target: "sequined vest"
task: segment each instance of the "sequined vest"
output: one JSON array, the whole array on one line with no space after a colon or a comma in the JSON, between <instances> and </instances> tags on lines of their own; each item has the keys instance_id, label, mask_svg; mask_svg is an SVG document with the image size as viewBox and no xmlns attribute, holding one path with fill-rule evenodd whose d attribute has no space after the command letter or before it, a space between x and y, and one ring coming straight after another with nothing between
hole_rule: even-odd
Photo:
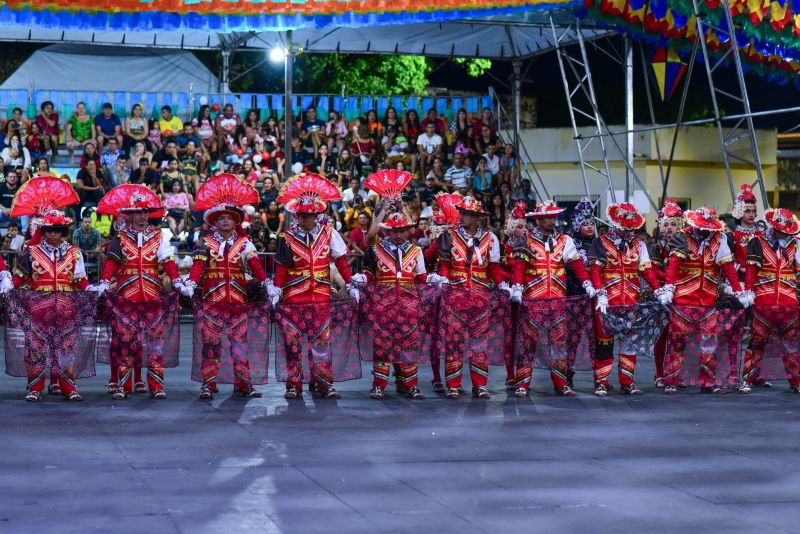
<instances>
[{"instance_id":1,"label":"sequined vest","mask_svg":"<svg viewBox=\"0 0 800 534\"><path fill-rule=\"evenodd\" d=\"M402 259L398 266L397 256L397 252L391 250L382 243L373 246L376 262L375 282L380 285L404 287L410 287L414 284L416 271L416 267L421 251L418 246L411 246L403 254Z\"/></svg>"},{"instance_id":2,"label":"sequined vest","mask_svg":"<svg viewBox=\"0 0 800 534\"><path fill-rule=\"evenodd\" d=\"M138 247L136 236L131 236L128 232L123 232L118 235L122 258L122 265L117 274L117 294L127 299L138 302L157 300L161 291L161 282L159 276L159 270L157 253L161 242L161 232L150 229L143 237L143 243L141 248Z\"/></svg>"},{"instance_id":3,"label":"sequined vest","mask_svg":"<svg viewBox=\"0 0 800 534\"><path fill-rule=\"evenodd\" d=\"M76 290L74 278L74 272L79 256L79 249L71 244L62 256L57 253L55 261L41 244L29 248L30 260L30 289L34 291L56 291L71 292Z\"/></svg>"},{"instance_id":4,"label":"sequined vest","mask_svg":"<svg viewBox=\"0 0 800 534\"><path fill-rule=\"evenodd\" d=\"M797 285L795 259L798 245L796 240L792 239L786 248L775 251L765 237L759 236L754 238L761 240L762 250L762 262L753 286L756 305L774 305L778 304L797 305Z\"/></svg>"},{"instance_id":5,"label":"sequined vest","mask_svg":"<svg viewBox=\"0 0 800 534\"><path fill-rule=\"evenodd\" d=\"M701 306L714 306L716 302L719 279L719 269L716 263L716 256L721 244L721 233L713 234L707 246L704 247L702 253L698 253L699 243L686 232L685 238L689 254L683 255L681 252L681 262L676 282L673 302L677 304ZM677 254L677 250L672 253Z\"/></svg>"},{"instance_id":6,"label":"sequined vest","mask_svg":"<svg viewBox=\"0 0 800 534\"><path fill-rule=\"evenodd\" d=\"M490 285L488 274L489 257L492 244L492 235L488 232L483 232L475 244L471 260L468 264L470 249L464 237L456 229L448 229L451 240L450 269L451 285L464 285L468 288L475 286L488 289Z\"/></svg>"},{"instance_id":7,"label":"sequined vest","mask_svg":"<svg viewBox=\"0 0 800 534\"><path fill-rule=\"evenodd\" d=\"M606 234L599 238L606 254L606 260L605 265L600 265L600 275L602 284L608 295L609 305L632 305L638 303L640 288L639 272L640 256L640 241L634 237L625 251L617 246ZM592 263L597 264L596 260Z\"/></svg>"},{"instance_id":8,"label":"sequined vest","mask_svg":"<svg viewBox=\"0 0 800 534\"><path fill-rule=\"evenodd\" d=\"M283 287L283 301L288 302L329 302L332 284L330 266L331 258L331 243L332 229L326 226L322 226L314 239L307 243L305 237L290 231L285 232L283 236L291 251L292 261L287 267L287 280Z\"/></svg>"},{"instance_id":9,"label":"sequined vest","mask_svg":"<svg viewBox=\"0 0 800 534\"><path fill-rule=\"evenodd\" d=\"M223 252L221 243L215 239L213 235L208 235L202 238L208 253L203 280L203 303L212 304L222 303L229 304L246 303L246 283L243 256L245 246L248 241L246 237L237 237L234 242Z\"/></svg>"},{"instance_id":10,"label":"sequined vest","mask_svg":"<svg viewBox=\"0 0 800 534\"><path fill-rule=\"evenodd\" d=\"M524 285L523 294L524 298L556 298L566 296L566 270L563 260L564 249L568 238L565 234L560 234L550 241L551 247L548 252L545 241L534 235L529 234L525 249L518 250L515 254L516 259L525 262Z\"/></svg>"}]
</instances>

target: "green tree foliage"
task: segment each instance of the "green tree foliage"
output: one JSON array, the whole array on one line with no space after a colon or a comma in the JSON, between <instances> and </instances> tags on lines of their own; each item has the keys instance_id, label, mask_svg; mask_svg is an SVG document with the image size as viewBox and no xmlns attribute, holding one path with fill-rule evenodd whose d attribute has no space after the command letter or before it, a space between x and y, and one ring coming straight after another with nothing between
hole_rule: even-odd
<instances>
[{"instance_id":1,"label":"green tree foliage","mask_svg":"<svg viewBox=\"0 0 800 534\"><path fill-rule=\"evenodd\" d=\"M428 76L433 70L432 60L421 56L325 54L300 56L297 62L295 71L299 90L314 92L323 92L340 93L344 83L348 94L421 94L428 84Z\"/></svg>"},{"instance_id":2,"label":"green tree foliage","mask_svg":"<svg viewBox=\"0 0 800 534\"><path fill-rule=\"evenodd\" d=\"M492 68L492 61L488 59L476 58L454 58L453 63L462 67L470 77L479 77Z\"/></svg>"}]
</instances>

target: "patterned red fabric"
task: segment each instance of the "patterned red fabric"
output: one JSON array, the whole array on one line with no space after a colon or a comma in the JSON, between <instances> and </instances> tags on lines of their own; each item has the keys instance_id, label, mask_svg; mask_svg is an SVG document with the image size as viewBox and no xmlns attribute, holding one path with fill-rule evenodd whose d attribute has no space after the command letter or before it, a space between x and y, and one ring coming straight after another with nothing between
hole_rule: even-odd
<instances>
[{"instance_id":1,"label":"patterned red fabric","mask_svg":"<svg viewBox=\"0 0 800 534\"><path fill-rule=\"evenodd\" d=\"M94 353L96 348L95 311L98 299L97 292L51 292L14 290L7 295L5 310L5 351L6 373L12 376L24 377L43 373L51 369L75 378L95 377Z\"/></svg>"},{"instance_id":2,"label":"patterned red fabric","mask_svg":"<svg viewBox=\"0 0 800 534\"><path fill-rule=\"evenodd\" d=\"M788 379L791 385L800 385L800 350L798 337L800 333L800 319L798 305L769 306L756 304L752 310L751 335L745 352L742 379L752 384L761 380Z\"/></svg>"},{"instance_id":3,"label":"patterned red fabric","mask_svg":"<svg viewBox=\"0 0 800 534\"><path fill-rule=\"evenodd\" d=\"M328 302L283 302L276 307L273 314L276 330L276 375L278 380L296 383L315 381L322 384L361 378L361 362L357 345L358 339L356 326L357 312L355 303L348 299L333 298Z\"/></svg>"},{"instance_id":4,"label":"patterned red fabric","mask_svg":"<svg viewBox=\"0 0 800 534\"><path fill-rule=\"evenodd\" d=\"M97 362L115 366L140 367L148 365L148 358L152 355L159 355L160 367L176 368L179 362L178 357L180 346L180 305L178 291L160 295L158 299L140 302L131 300L110 292L103 293L98 310L98 316L103 322L99 337Z\"/></svg>"},{"instance_id":5,"label":"patterned red fabric","mask_svg":"<svg viewBox=\"0 0 800 534\"><path fill-rule=\"evenodd\" d=\"M191 377L193 381L232 384L239 388L254 384L265 384L268 380L270 328L270 313L269 304L263 301L228 305L224 304L211 304L196 298L192 300L194 317L193 340L193 353Z\"/></svg>"},{"instance_id":6,"label":"patterned red fabric","mask_svg":"<svg viewBox=\"0 0 800 534\"><path fill-rule=\"evenodd\" d=\"M426 362L430 360L429 349L434 332L439 291L435 286L422 284L399 288L392 286L369 284L361 287L359 343L362 359L369 361L392 363L411 363Z\"/></svg>"}]
</instances>

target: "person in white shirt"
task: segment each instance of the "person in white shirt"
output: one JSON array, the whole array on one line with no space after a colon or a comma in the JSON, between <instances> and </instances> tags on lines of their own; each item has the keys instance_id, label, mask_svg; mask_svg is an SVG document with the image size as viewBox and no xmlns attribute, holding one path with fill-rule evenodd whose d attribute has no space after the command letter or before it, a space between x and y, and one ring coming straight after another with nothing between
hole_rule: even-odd
<instances>
[{"instance_id":1,"label":"person in white shirt","mask_svg":"<svg viewBox=\"0 0 800 534\"><path fill-rule=\"evenodd\" d=\"M429 122L426 127L425 133L421 135L417 138L417 146L419 153L419 169L422 175L426 174L428 164L432 162L435 157L443 155L443 141L440 135L435 133L435 126L433 122Z\"/></svg>"}]
</instances>

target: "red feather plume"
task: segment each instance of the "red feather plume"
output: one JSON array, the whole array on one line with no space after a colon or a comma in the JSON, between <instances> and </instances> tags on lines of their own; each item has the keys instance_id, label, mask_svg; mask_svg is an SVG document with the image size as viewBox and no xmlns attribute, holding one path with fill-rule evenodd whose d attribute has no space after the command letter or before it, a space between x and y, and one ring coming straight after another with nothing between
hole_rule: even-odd
<instances>
[{"instance_id":1,"label":"red feather plume","mask_svg":"<svg viewBox=\"0 0 800 534\"><path fill-rule=\"evenodd\" d=\"M291 200L297 200L303 197L325 201L336 201L341 199L341 194L337 187L330 181L316 174L310 173L306 173L297 175L286 182L282 188L277 201L283 205Z\"/></svg>"},{"instance_id":2,"label":"red feather plume","mask_svg":"<svg viewBox=\"0 0 800 534\"><path fill-rule=\"evenodd\" d=\"M445 223L452 225L457 224L459 220L459 212L455 205L459 203L464 197L458 193L441 193L436 196L436 201L445 219Z\"/></svg>"},{"instance_id":3,"label":"red feather plume","mask_svg":"<svg viewBox=\"0 0 800 534\"><path fill-rule=\"evenodd\" d=\"M197 191L195 209L199 211L206 210L221 205L230 205L240 207L248 204L257 205L259 201L259 196L257 190L249 184L242 182L237 176L230 174L222 174L212 177L202 184Z\"/></svg>"},{"instance_id":4,"label":"red feather plume","mask_svg":"<svg viewBox=\"0 0 800 534\"><path fill-rule=\"evenodd\" d=\"M400 198L402 192L414 177L408 172L395 169L384 169L372 174L365 180L364 185L367 189L375 192L385 199L394 200Z\"/></svg>"},{"instance_id":5,"label":"red feather plume","mask_svg":"<svg viewBox=\"0 0 800 534\"><path fill-rule=\"evenodd\" d=\"M13 200L10 215L14 217L29 215L41 216L54 209L58 209L81 202L70 181L50 176L32 178L20 187Z\"/></svg>"},{"instance_id":6,"label":"red feather plume","mask_svg":"<svg viewBox=\"0 0 800 534\"><path fill-rule=\"evenodd\" d=\"M115 187L108 191L99 202L97 208L97 213L115 216L121 216L125 214L118 212L121 209L134 207L134 204L139 207L145 206L152 209L150 218L164 217L165 213L160 200L157 195L145 186L137 184L124 184Z\"/></svg>"}]
</instances>

